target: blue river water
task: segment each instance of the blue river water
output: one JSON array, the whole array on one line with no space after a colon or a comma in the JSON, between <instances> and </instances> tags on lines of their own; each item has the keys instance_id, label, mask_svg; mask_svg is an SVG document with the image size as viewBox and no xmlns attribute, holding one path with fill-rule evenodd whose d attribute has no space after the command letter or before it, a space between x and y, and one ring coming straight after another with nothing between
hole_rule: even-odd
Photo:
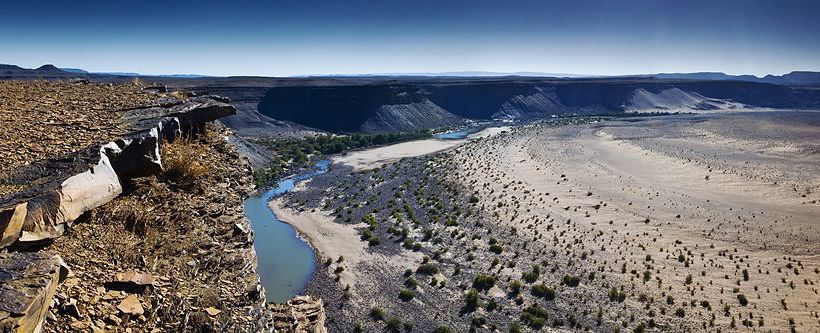
<instances>
[{"instance_id":1,"label":"blue river water","mask_svg":"<svg viewBox=\"0 0 820 333\"><path fill-rule=\"evenodd\" d=\"M275 187L259 195L253 196L246 200L244 206L246 216L252 224L255 236L255 247L258 259L258 271L262 284L265 288L267 300L273 302L282 303L303 292L315 269L315 257L312 249L307 242L299 238L294 228L288 224L280 222L267 205L272 198L283 194L291 190L297 183L328 171L331 163L328 159L317 162L314 170L280 180Z\"/></svg>"},{"instance_id":2,"label":"blue river water","mask_svg":"<svg viewBox=\"0 0 820 333\"><path fill-rule=\"evenodd\" d=\"M463 139L470 135L478 132L485 128L484 126L474 126L454 131L447 132L434 135L435 139L446 140L456 140Z\"/></svg>"}]
</instances>

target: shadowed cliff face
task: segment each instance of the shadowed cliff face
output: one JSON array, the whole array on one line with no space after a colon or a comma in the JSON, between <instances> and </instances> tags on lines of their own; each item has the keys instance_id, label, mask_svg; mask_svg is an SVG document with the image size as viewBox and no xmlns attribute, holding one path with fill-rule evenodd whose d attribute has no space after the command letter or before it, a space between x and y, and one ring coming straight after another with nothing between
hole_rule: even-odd
<instances>
[{"instance_id":1,"label":"shadowed cliff face","mask_svg":"<svg viewBox=\"0 0 820 333\"><path fill-rule=\"evenodd\" d=\"M820 90L808 88L782 86L763 83L731 81L688 81L616 79L602 80L557 80L508 78L488 80L408 80L399 84L394 81L356 85L274 87L269 90L257 108L260 113L271 118L289 121L315 128L337 132L364 131L371 132L409 130L458 124L461 119L534 118L558 114L606 114L628 112L686 112L732 110L755 108L790 109L820 109Z\"/></svg>"},{"instance_id":2,"label":"shadowed cliff face","mask_svg":"<svg viewBox=\"0 0 820 333\"><path fill-rule=\"evenodd\" d=\"M335 132L367 131L371 132L412 130L422 128L438 127L458 124L462 119L449 113L429 101L426 94L418 87L410 85L379 84L381 85L310 87L282 87L272 88L259 104L258 109L261 114L277 119L290 121L307 126Z\"/></svg>"}]
</instances>

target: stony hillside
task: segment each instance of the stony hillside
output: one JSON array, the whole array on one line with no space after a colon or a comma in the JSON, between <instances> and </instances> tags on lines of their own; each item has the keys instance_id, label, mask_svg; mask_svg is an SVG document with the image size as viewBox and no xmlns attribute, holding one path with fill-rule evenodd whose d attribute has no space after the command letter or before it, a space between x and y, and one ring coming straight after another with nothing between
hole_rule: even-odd
<instances>
[{"instance_id":1,"label":"stony hillside","mask_svg":"<svg viewBox=\"0 0 820 333\"><path fill-rule=\"evenodd\" d=\"M169 94L131 84L95 84L83 82L2 81L0 116L5 127L0 145L6 163L0 171L0 289L0 332L175 331L208 332L224 330L242 332L267 331L275 326L283 328L315 326L322 317L304 317L304 313L322 313L322 304L307 298L269 309L257 273L252 229L244 216L243 201L253 188L250 165L226 139L234 134L215 120L236 113L226 98L178 93Z\"/></svg>"},{"instance_id":2,"label":"stony hillside","mask_svg":"<svg viewBox=\"0 0 820 333\"><path fill-rule=\"evenodd\" d=\"M421 88L410 85L385 83L349 86L316 86L274 87L269 90L258 106L258 112L275 119L285 120L311 127L334 132L353 132L357 131L384 132L457 125L462 123L462 118L452 114L429 100L427 95Z\"/></svg>"}]
</instances>

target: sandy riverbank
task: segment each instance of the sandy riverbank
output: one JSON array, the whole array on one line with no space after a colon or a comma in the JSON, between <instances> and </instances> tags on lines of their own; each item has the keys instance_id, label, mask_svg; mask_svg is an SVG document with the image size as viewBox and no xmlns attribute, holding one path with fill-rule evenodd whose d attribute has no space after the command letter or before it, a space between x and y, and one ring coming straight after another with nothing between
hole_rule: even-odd
<instances>
[{"instance_id":1,"label":"sandy riverbank","mask_svg":"<svg viewBox=\"0 0 820 333\"><path fill-rule=\"evenodd\" d=\"M511 129L508 125L503 127L494 127L486 128L476 133L469 135L467 139L455 140L426 139L400 143L376 148L352 152L344 155L340 155L332 158L333 163L344 164L352 166L357 171L366 170L380 167L385 164L395 162L403 158L421 156L447 150L465 143L474 139L490 137Z\"/></svg>"},{"instance_id":2,"label":"sandy riverbank","mask_svg":"<svg viewBox=\"0 0 820 333\"><path fill-rule=\"evenodd\" d=\"M279 220L294 227L301 236L325 257L332 258L336 261L342 255L348 266L355 266L363 259L365 243L360 240L355 228L363 225L349 225L334 223L333 219L326 212L316 211L297 212L284 206L282 197L278 197L269 202L269 206ZM346 279L352 279L352 270L347 270L341 274Z\"/></svg>"}]
</instances>

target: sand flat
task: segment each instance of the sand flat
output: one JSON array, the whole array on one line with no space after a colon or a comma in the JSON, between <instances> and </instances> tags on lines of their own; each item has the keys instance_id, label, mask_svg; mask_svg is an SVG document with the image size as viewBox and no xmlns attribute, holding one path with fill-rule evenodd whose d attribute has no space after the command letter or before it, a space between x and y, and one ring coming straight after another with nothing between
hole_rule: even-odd
<instances>
[{"instance_id":1,"label":"sand flat","mask_svg":"<svg viewBox=\"0 0 820 333\"><path fill-rule=\"evenodd\" d=\"M285 207L281 196L273 199L268 205L279 220L292 226L315 248L327 257L336 258L343 256L348 265L355 267L362 259L366 243L360 240L355 228L364 225L349 225L334 223L332 218L326 212L297 212ZM342 274L348 279L352 280L352 270L348 269Z\"/></svg>"},{"instance_id":2,"label":"sand flat","mask_svg":"<svg viewBox=\"0 0 820 333\"><path fill-rule=\"evenodd\" d=\"M662 293L681 300L706 300L713 304L737 305L737 294L745 294L755 305L740 309L755 318L765 318L766 327L785 327L788 318L795 318L808 330L818 329L813 313L820 305L813 283L820 263L820 229L815 179L820 162L820 155L806 153L814 143L797 139L785 132L777 139L789 144L790 149L771 150L761 141L740 137L716 125L725 119L717 117L699 125L661 121L624 129L619 122L558 128L538 127L467 147L454 157L462 161L459 181L481 193L480 200L492 207L513 197L515 208L491 208L501 224L521 230L519 237L537 240L559 222L571 227L559 227L561 239L584 243L600 251L592 255L593 261L622 263L640 273L651 256L650 275L672 285ZM654 284L635 285L628 274L615 274L611 278L633 286L635 293L663 297ZM683 250L697 255L691 266L682 266L674 253ZM688 318L708 320L710 311L700 311ZM531 222L549 218L550 228ZM717 324L728 325L728 319L717 317ZM693 279L697 289L688 288L687 279ZM749 271L748 284L740 271ZM701 133L693 135L690 127L696 127ZM484 188L474 186L488 182ZM702 130L713 131L704 136ZM548 238L542 242L549 248Z\"/></svg>"},{"instance_id":3,"label":"sand flat","mask_svg":"<svg viewBox=\"0 0 820 333\"><path fill-rule=\"evenodd\" d=\"M426 139L400 143L376 148L352 152L344 155L336 156L332 158L333 163L345 164L351 166L358 171L366 170L376 168L382 166L383 164L395 162L403 158L420 156L440 152L460 145L473 139L484 138L490 137L502 133L500 132L511 130L507 125L502 127L490 127L469 135L467 139L455 140Z\"/></svg>"},{"instance_id":4,"label":"sand flat","mask_svg":"<svg viewBox=\"0 0 820 333\"><path fill-rule=\"evenodd\" d=\"M366 170L379 167L384 164L394 162L402 158L418 156L429 154L449 149L467 141L465 140L448 140L426 139L421 140L406 142L370 149L358 151L338 156L332 158L333 163L345 164L351 166L356 170Z\"/></svg>"}]
</instances>

